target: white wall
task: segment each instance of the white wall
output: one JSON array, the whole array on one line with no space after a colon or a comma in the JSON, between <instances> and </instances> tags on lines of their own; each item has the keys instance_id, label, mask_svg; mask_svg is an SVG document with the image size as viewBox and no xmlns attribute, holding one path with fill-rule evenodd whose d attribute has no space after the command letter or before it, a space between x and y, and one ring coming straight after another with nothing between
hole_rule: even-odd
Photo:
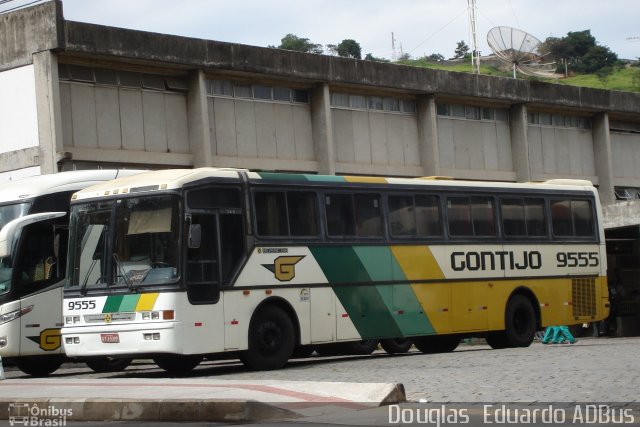
<instances>
[{"instance_id":1,"label":"white wall","mask_svg":"<svg viewBox=\"0 0 640 427\"><path fill-rule=\"evenodd\" d=\"M36 99L34 65L29 65L0 73L0 153L4 153L40 145L39 144Z\"/></svg>"}]
</instances>

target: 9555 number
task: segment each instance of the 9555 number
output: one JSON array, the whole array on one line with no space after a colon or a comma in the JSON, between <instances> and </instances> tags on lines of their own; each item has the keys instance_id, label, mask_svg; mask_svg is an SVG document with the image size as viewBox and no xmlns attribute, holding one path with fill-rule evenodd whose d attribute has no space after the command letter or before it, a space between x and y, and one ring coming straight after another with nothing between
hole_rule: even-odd
<instances>
[{"instance_id":1,"label":"9555 number","mask_svg":"<svg viewBox=\"0 0 640 427\"><path fill-rule=\"evenodd\" d=\"M599 256L598 252L560 252L556 254L557 263L557 267L597 267L599 264Z\"/></svg>"},{"instance_id":2,"label":"9555 number","mask_svg":"<svg viewBox=\"0 0 640 427\"><path fill-rule=\"evenodd\" d=\"M94 300L90 300L86 301L69 301L68 304L68 309L71 310L80 310L95 309L96 307L96 301Z\"/></svg>"}]
</instances>

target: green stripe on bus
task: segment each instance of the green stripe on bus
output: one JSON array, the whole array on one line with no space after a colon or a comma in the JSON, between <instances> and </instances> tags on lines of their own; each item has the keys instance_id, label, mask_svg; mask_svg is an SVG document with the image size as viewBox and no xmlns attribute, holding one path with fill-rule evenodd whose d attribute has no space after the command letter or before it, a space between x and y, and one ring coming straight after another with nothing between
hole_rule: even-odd
<instances>
[{"instance_id":1,"label":"green stripe on bus","mask_svg":"<svg viewBox=\"0 0 640 427\"><path fill-rule=\"evenodd\" d=\"M119 295L115 296L108 296L104 306L103 309L102 313L111 313L118 312L119 308L124 297L124 295Z\"/></svg>"},{"instance_id":2,"label":"green stripe on bus","mask_svg":"<svg viewBox=\"0 0 640 427\"><path fill-rule=\"evenodd\" d=\"M140 295L125 295L119 307L118 311L123 312L135 312L135 309L138 302L140 298Z\"/></svg>"},{"instance_id":3,"label":"green stripe on bus","mask_svg":"<svg viewBox=\"0 0 640 427\"><path fill-rule=\"evenodd\" d=\"M377 285L376 289L385 304L402 336L431 334L434 330L423 310L411 286L403 285ZM355 247L354 250L373 281L389 281L396 280L403 281L407 278L393 255L389 247L381 246L373 247Z\"/></svg>"},{"instance_id":4,"label":"green stripe on bus","mask_svg":"<svg viewBox=\"0 0 640 427\"><path fill-rule=\"evenodd\" d=\"M364 339L386 337L392 338L402 336L402 333L394 321L385 303L375 286L355 286L353 287L334 287L334 292L342 304L361 337Z\"/></svg>"},{"instance_id":5,"label":"green stripe on bus","mask_svg":"<svg viewBox=\"0 0 640 427\"><path fill-rule=\"evenodd\" d=\"M401 337L402 333L394 321L391 313L376 286L365 285L350 287L334 287L334 292L347 312L358 332L363 339L378 337ZM353 247L310 247L311 251L330 283L348 283L367 282L374 279L362 262L361 258ZM385 258L385 250L389 253L389 248L370 247L372 248L358 248L358 251L364 255L369 254L376 261ZM387 273L383 272L384 266L379 269L371 269L374 275L390 275L390 264L389 254L386 257Z\"/></svg>"},{"instance_id":6,"label":"green stripe on bus","mask_svg":"<svg viewBox=\"0 0 640 427\"><path fill-rule=\"evenodd\" d=\"M354 251L352 247L310 247L311 252L323 271L329 282L330 283L343 283L366 282L370 281L371 279L356 253Z\"/></svg>"},{"instance_id":7,"label":"green stripe on bus","mask_svg":"<svg viewBox=\"0 0 640 427\"><path fill-rule=\"evenodd\" d=\"M307 176L304 174L282 173L262 172L258 172L260 177L265 180L286 181L307 181Z\"/></svg>"}]
</instances>

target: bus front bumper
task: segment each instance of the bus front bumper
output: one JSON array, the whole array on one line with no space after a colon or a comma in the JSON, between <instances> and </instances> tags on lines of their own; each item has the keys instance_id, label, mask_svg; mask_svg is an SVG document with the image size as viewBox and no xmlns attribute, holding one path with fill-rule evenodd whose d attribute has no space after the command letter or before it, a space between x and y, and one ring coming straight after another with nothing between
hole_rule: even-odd
<instances>
[{"instance_id":1,"label":"bus front bumper","mask_svg":"<svg viewBox=\"0 0 640 427\"><path fill-rule=\"evenodd\" d=\"M111 325L109 327L97 326L66 327L62 329L62 340L66 354L71 357L112 356L126 355L133 356L137 354L144 355L159 353L182 353L182 342L178 333L178 322L162 322L158 323Z\"/></svg>"}]
</instances>

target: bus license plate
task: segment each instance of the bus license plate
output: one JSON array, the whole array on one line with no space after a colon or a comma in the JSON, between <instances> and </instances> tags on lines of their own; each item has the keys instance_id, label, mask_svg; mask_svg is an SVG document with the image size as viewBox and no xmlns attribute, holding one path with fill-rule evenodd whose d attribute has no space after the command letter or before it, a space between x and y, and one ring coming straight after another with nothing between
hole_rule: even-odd
<instances>
[{"instance_id":1,"label":"bus license plate","mask_svg":"<svg viewBox=\"0 0 640 427\"><path fill-rule=\"evenodd\" d=\"M101 334L101 339L102 343L118 343L120 342L118 333L107 333L105 334Z\"/></svg>"}]
</instances>

